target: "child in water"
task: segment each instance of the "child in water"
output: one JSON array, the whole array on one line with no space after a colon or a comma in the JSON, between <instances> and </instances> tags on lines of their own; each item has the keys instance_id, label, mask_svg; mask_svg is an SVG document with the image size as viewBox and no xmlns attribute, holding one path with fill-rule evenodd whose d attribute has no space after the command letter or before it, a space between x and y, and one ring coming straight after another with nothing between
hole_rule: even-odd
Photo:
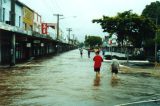
<instances>
[{"instance_id":1,"label":"child in water","mask_svg":"<svg viewBox=\"0 0 160 106\"><path fill-rule=\"evenodd\" d=\"M103 58L99 55L99 51L95 51L96 56L93 58L94 64L94 71L96 72L96 76L99 77L100 77L100 73L101 63L103 62Z\"/></svg>"}]
</instances>

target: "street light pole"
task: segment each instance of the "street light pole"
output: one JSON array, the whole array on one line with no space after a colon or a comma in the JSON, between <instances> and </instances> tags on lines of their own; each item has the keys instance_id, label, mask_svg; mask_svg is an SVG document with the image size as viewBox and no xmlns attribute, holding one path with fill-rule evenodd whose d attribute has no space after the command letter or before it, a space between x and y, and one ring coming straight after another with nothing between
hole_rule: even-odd
<instances>
[{"instance_id":1,"label":"street light pole","mask_svg":"<svg viewBox=\"0 0 160 106\"><path fill-rule=\"evenodd\" d=\"M59 22L60 16L64 16L61 14L54 14L54 16L57 16L57 38L55 39L59 40Z\"/></svg>"}]
</instances>

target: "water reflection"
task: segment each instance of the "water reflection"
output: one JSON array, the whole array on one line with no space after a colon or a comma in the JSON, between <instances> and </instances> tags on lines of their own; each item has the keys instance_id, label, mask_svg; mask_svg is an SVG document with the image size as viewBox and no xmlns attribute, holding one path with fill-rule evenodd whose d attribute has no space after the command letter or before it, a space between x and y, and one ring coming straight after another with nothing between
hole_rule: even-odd
<instances>
[{"instance_id":1,"label":"water reflection","mask_svg":"<svg viewBox=\"0 0 160 106\"><path fill-rule=\"evenodd\" d=\"M100 86L100 76L97 76L96 74L94 81L94 86Z\"/></svg>"},{"instance_id":2,"label":"water reflection","mask_svg":"<svg viewBox=\"0 0 160 106\"><path fill-rule=\"evenodd\" d=\"M111 79L110 83L112 87L114 87L118 86L120 79L118 78L111 78Z\"/></svg>"}]
</instances>

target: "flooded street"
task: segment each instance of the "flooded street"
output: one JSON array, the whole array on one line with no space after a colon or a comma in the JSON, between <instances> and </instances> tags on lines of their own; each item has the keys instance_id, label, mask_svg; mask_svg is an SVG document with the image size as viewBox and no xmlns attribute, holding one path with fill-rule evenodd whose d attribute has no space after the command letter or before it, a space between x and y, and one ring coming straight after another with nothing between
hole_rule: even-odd
<instances>
[{"instance_id":1,"label":"flooded street","mask_svg":"<svg viewBox=\"0 0 160 106\"><path fill-rule=\"evenodd\" d=\"M91 58L88 58L87 51L83 51L85 52L82 58L80 57L79 50L72 50L74 51L67 52L50 58L35 60L29 63L22 64L17 66L16 68L4 69L0 71L0 106L76 106L113 106L119 104L144 100L153 99L160 99L160 79L152 77L139 75L135 74L119 74L120 79L116 81L112 81L111 79L110 66L110 62L103 62L101 70L101 78L99 79L95 78L95 74L93 70L93 59L94 53L91 53Z\"/></svg>"}]
</instances>

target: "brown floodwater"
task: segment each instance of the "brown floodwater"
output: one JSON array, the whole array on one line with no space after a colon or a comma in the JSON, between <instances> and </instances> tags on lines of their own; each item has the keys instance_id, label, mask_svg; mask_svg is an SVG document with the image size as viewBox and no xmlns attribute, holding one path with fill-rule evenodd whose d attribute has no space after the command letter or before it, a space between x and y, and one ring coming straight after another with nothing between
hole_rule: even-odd
<instances>
[{"instance_id":1,"label":"brown floodwater","mask_svg":"<svg viewBox=\"0 0 160 106\"><path fill-rule=\"evenodd\" d=\"M113 106L119 104L144 100L155 99L160 99L160 79L158 78L151 77L147 75L135 74L124 74L118 73L119 80L111 80L110 66L110 62L103 62L101 70L101 77L99 78L95 77L95 74L93 70L93 59L94 53L91 53L91 58L88 58L87 51L83 51L85 52L82 58L80 57L79 50L74 50L69 52L63 53L59 55L47 58L38 59L28 63L20 64L12 68L6 68L0 69L0 106L76 106Z\"/></svg>"}]
</instances>

